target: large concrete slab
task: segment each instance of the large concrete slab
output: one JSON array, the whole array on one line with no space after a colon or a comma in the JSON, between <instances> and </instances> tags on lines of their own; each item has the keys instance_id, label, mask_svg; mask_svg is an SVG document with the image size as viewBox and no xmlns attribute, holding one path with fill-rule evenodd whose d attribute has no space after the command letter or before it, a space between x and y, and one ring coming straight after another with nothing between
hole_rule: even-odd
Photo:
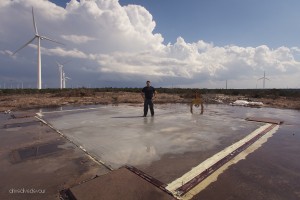
<instances>
[{"instance_id":1,"label":"large concrete slab","mask_svg":"<svg viewBox=\"0 0 300 200\"><path fill-rule=\"evenodd\" d=\"M180 151L166 151L162 155L157 151L165 149L156 145L158 158L135 166L162 181L168 183L216 152L233 143L248 134L260 124L255 122L246 122L246 127L243 120L249 117L276 118L284 121L277 133L272 137L260 148L243 160L232 166L220 175L217 180L192 199L275 199L279 200L300 198L299 172L300 168L299 124L300 112L295 110L287 110L267 108L248 108L213 105L206 106L204 115L190 115L188 106L180 105L156 105L156 115L151 126L147 126L144 120L151 122L151 118L144 119L136 116L142 114L142 107L122 106L117 107L101 106L90 110L86 109L79 111L65 111L57 113L44 113L47 120L61 124L61 131L68 137L85 146L85 143L80 143L80 138L76 138L74 132L79 128L77 134L93 140L92 131L108 133L103 128L107 123L109 131L121 125L115 130L125 130L137 126L141 128L139 134L133 134L126 140L117 132L111 132L116 140L141 142L142 133L148 132L152 147L161 138L172 143L175 138L166 140L165 134L170 136L174 132L174 136L182 140L189 140L196 146L202 143L194 143L196 139L201 140L205 137L200 134L202 130L212 130L216 128L211 135L213 139L210 139L210 132L207 133L201 150L191 145L192 152L188 148L184 148ZM52 130L31 118L24 118L12 119L7 115L0 114L0 162L1 166L0 175L3 181L0 181L1 191L0 195L1 199L58 199L58 190L73 185L99 173L99 165L97 165L73 145L66 141ZM11 162L9 155L15 150L23 150L37 144L48 144L62 139L67 144L57 146L65 150L52 154L16 163ZM166 134L159 118L168 122L163 125L171 125L164 128L176 127L183 131L185 126L176 126L184 121L183 117L191 119L187 130L193 130L196 125L189 129L192 123L198 125L199 135L195 134L189 135L184 131L177 133L176 129ZM46 194L11 194L9 189L20 189L27 188L46 189ZM114 140L111 140L111 146L107 146L106 153L116 150ZM66 122L74 120L75 126L68 124L65 128L64 117L66 117ZM174 145L166 145L169 149L178 148L179 142ZM219 141L211 146L205 142L214 142ZM119 120L113 127L112 120ZM101 138L95 141L101 146ZM136 151L132 150L131 158L135 155ZM159 130L154 127L162 126ZM136 146L135 142L129 145Z\"/></svg>"},{"instance_id":2,"label":"large concrete slab","mask_svg":"<svg viewBox=\"0 0 300 200\"><path fill-rule=\"evenodd\" d=\"M115 170L105 175L103 175L92 180L71 188L69 190L72 196L77 200L94 200L98 199L113 200L127 199L134 200L151 200L155 199L164 200L176 200L171 195L166 193L160 189L151 184L147 181L138 176L134 173L125 168L120 168L122 169Z\"/></svg>"},{"instance_id":3,"label":"large concrete slab","mask_svg":"<svg viewBox=\"0 0 300 200\"><path fill-rule=\"evenodd\" d=\"M8 114L4 114L0 113L0 189L0 200L12 200L37 199L50 200L59 199L59 191L65 188L68 188L99 175L105 174L109 171L103 166L97 164L73 144L67 141L53 130L35 118L31 117L13 118ZM21 111L19 116L25 116L23 115ZM36 111L30 115L34 116Z\"/></svg>"},{"instance_id":4,"label":"large concrete slab","mask_svg":"<svg viewBox=\"0 0 300 200\"><path fill-rule=\"evenodd\" d=\"M244 120L244 109L235 107L212 105L206 108L202 116L196 111L194 115L189 112L189 105L173 104L171 105L156 105L156 113L155 117L140 117L142 113L142 106L136 106L125 105L115 106L101 106L91 109L61 111L52 113L43 113L44 118L67 137L83 148L88 152L114 169L116 169L124 165L133 165L165 183L167 183L182 175L191 168L228 146L244 137L259 127L261 123L253 122Z\"/></svg>"},{"instance_id":5,"label":"large concrete slab","mask_svg":"<svg viewBox=\"0 0 300 200\"><path fill-rule=\"evenodd\" d=\"M265 108L256 111L258 116L263 116L268 118L275 117L285 120L284 122L274 136L269 138L268 142L251 154L245 159L232 166L218 177L217 181L213 183L193 198L193 200L208 199L212 200L227 199L237 199L250 200L254 199L259 200L271 199L282 200L296 200L300 199L300 144L300 111L294 110L288 110Z\"/></svg>"}]
</instances>

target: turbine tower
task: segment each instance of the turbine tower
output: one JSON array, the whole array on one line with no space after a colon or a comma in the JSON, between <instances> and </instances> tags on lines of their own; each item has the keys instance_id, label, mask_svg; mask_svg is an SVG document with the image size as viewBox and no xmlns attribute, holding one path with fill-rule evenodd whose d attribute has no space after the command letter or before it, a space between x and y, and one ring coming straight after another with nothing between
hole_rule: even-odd
<instances>
[{"instance_id":1,"label":"turbine tower","mask_svg":"<svg viewBox=\"0 0 300 200\"><path fill-rule=\"evenodd\" d=\"M59 69L59 75L60 89L64 88L63 87L63 65L57 62L56 62Z\"/></svg>"},{"instance_id":2,"label":"turbine tower","mask_svg":"<svg viewBox=\"0 0 300 200\"><path fill-rule=\"evenodd\" d=\"M11 55L13 55L15 54L22 49L28 45L36 39L37 39L37 52L38 50L37 59L37 72L37 87L38 89L42 89L41 71L41 55L40 46L41 40L45 39L46 40L57 43L63 45L62 43L56 41L45 36L39 35L36 24L35 20L33 6L32 8L33 26L34 26L35 36L28 42L22 46Z\"/></svg>"},{"instance_id":3,"label":"turbine tower","mask_svg":"<svg viewBox=\"0 0 300 200\"><path fill-rule=\"evenodd\" d=\"M265 70L264 72L264 76L256 80L260 80L263 79L263 89L265 89L265 80L271 80L265 77Z\"/></svg>"},{"instance_id":4,"label":"turbine tower","mask_svg":"<svg viewBox=\"0 0 300 200\"><path fill-rule=\"evenodd\" d=\"M63 88L66 88L66 82L67 78L69 80L72 78L66 77L65 72L62 71L62 82Z\"/></svg>"}]
</instances>

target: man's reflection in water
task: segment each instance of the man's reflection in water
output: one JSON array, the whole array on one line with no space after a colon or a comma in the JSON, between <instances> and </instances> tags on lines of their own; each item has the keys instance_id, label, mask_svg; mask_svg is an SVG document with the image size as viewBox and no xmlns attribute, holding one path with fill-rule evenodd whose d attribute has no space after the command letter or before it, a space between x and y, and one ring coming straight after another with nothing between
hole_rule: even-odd
<instances>
[{"instance_id":1,"label":"man's reflection in water","mask_svg":"<svg viewBox=\"0 0 300 200\"><path fill-rule=\"evenodd\" d=\"M154 154L155 153L155 149L151 140L152 138L153 140L154 121L154 117L148 118L149 117L145 117L144 120L144 133L142 133L142 136L144 136L144 139L146 147L146 152L151 153L151 148Z\"/></svg>"}]
</instances>

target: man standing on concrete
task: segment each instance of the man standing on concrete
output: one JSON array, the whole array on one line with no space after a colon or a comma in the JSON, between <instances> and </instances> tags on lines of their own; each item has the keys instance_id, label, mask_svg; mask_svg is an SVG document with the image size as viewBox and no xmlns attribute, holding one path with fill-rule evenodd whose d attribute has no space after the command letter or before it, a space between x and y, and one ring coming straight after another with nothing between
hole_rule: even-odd
<instances>
[{"instance_id":1,"label":"man standing on concrete","mask_svg":"<svg viewBox=\"0 0 300 200\"><path fill-rule=\"evenodd\" d=\"M151 115L153 118L154 114L154 109L152 99L155 98L156 92L154 87L150 86L150 82L149 80L146 82L147 86L146 86L142 89L141 94L144 100L144 115L142 116L146 117L148 112L148 105L150 108Z\"/></svg>"}]
</instances>

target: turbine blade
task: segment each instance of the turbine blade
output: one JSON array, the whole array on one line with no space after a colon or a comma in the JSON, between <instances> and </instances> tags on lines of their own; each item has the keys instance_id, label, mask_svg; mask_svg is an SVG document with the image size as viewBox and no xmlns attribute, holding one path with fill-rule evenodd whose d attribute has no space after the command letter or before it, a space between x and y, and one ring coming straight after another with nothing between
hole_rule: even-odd
<instances>
[{"instance_id":1,"label":"turbine blade","mask_svg":"<svg viewBox=\"0 0 300 200\"><path fill-rule=\"evenodd\" d=\"M15 51L12 55L16 54L16 53L25 47L33 41L36 37L35 35L30 41L25 44Z\"/></svg>"},{"instance_id":2,"label":"turbine blade","mask_svg":"<svg viewBox=\"0 0 300 200\"><path fill-rule=\"evenodd\" d=\"M59 68L63 67L63 65L56 61L58 67L61 67Z\"/></svg>"},{"instance_id":3,"label":"turbine blade","mask_svg":"<svg viewBox=\"0 0 300 200\"><path fill-rule=\"evenodd\" d=\"M33 24L36 36L37 34L38 36L38 32L35 20L33 6L32 8L32 12L33 20Z\"/></svg>"},{"instance_id":4,"label":"turbine blade","mask_svg":"<svg viewBox=\"0 0 300 200\"><path fill-rule=\"evenodd\" d=\"M54 42L59 44L64 45L64 44L49 38L44 36L40 36L41 38L42 39L43 39Z\"/></svg>"},{"instance_id":5,"label":"turbine blade","mask_svg":"<svg viewBox=\"0 0 300 200\"><path fill-rule=\"evenodd\" d=\"M260 77L262 78L256 79L259 80L264 79L264 77Z\"/></svg>"},{"instance_id":6,"label":"turbine blade","mask_svg":"<svg viewBox=\"0 0 300 200\"><path fill-rule=\"evenodd\" d=\"M70 62L72 60L69 60L67 61L61 64L64 65Z\"/></svg>"}]
</instances>

